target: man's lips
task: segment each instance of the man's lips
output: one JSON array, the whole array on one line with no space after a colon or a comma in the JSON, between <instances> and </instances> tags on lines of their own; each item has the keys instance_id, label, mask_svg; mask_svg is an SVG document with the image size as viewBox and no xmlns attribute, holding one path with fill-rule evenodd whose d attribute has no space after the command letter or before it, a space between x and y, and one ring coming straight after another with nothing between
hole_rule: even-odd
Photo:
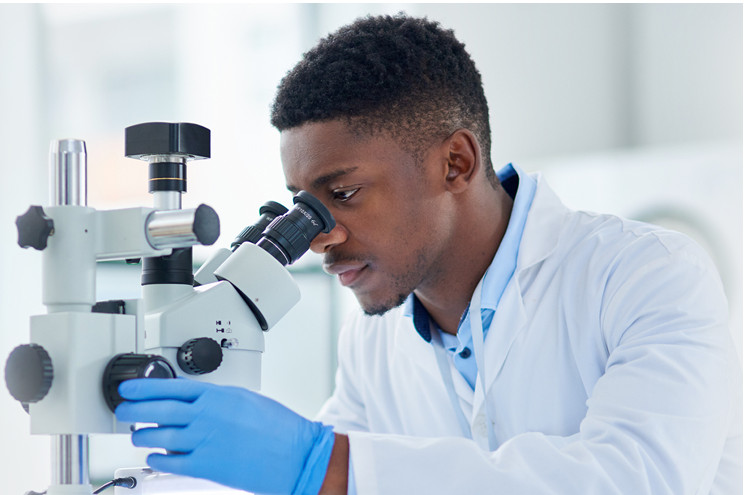
<instances>
[{"instance_id":1,"label":"man's lips","mask_svg":"<svg viewBox=\"0 0 746 495\"><path fill-rule=\"evenodd\" d=\"M362 263L335 263L330 265L324 264L323 268L327 273L338 276L340 282L343 286L347 286L351 285L360 277L367 265Z\"/></svg>"}]
</instances>

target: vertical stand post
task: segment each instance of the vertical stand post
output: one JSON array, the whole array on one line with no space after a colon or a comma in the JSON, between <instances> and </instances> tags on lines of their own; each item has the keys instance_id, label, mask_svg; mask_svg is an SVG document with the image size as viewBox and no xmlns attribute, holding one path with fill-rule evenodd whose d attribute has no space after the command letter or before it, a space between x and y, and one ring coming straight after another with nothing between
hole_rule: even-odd
<instances>
[{"instance_id":1,"label":"vertical stand post","mask_svg":"<svg viewBox=\"0 0 746 495\"><path fill-rule=\"evenodd\" d=\"M88 435L54 435L52 439L52 485L89 485L89 464Z\"/></svg>"},{"instance_id":2,"label":"vertical stand post","mask_svg":"<svg viewBox=\"0 0 746 495\"><path fill-rule=\"evenodd\" d=\"M50 205L55 206L87 206L87 154L84 140L65 139L53 141L50 148ZM90 493L89 468L89 444L87 435L64 434L51 436L52 485L47 493L54 494L56 485L58 487L67 485L71 490L64 490L65 493ZM74 486L78 486L79 490L75 490Z\"/></svg>"}]
</instances>

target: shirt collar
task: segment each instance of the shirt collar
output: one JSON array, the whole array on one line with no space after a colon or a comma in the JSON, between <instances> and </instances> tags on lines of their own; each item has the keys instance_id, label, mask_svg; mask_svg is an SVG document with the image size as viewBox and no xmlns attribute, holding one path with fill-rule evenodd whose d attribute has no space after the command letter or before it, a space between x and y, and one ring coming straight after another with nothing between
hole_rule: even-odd
<instances>
[{"instance_id":1,"label":"shirt collar","mask_svg":"<svg viewBox=\"0 0 746 495\"><path fill-rule=\"evenodd\" d=\"M536 181L531 177L516 169L512 164L508 164L496 173L502 186L514 200L508 226L496 254L486 272L481 297L481 309L495 312L505 286L515 270L519 247L528 214L536 189ZM429 313L412 292L405 301L403 311L403 316L411 316L416 330L425 341L431 342L430 323ZM466 311L459 325L460 330L465 319Z\"/></svg>"}]
</instances>

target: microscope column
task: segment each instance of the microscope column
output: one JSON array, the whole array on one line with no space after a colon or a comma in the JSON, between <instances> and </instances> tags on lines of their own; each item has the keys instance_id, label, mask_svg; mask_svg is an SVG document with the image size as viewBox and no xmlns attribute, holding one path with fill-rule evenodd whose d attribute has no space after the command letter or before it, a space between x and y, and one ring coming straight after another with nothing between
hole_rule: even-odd
<instances>
[{"instance_id":1,"label":"microscope column","mask_svg":"<svg viewBox=\"0 0 746 495\"><path fill-rule=\"evenodd\" d=\"M44 251L44 264L55 264L55 270L50 266L44 266L45 280L44 287L52 289L44 294L44 302L47 306L49 313L63 311L81 311L90 312L92 301L95 302L95 257L92 238L87 246L78 243L68 242L66 248L55 252L73 250L75 255L61 261L58 254L55 259L46 259L49 250ZM50 152L50 204L55 207L68 206L87 207L87 159L85 142L81 140L66 139L53 142ZM90 493L88 435L70 434L52 435L51 443L52 469L51 490L57 489L69 494ZM59 273L60 262L69 262L76 259L83 259L83 266L73 266L71 272ZM55 292L65 287L71 288L75 294L71 297L63 298L64 304L57 304L60 295ZM83 256L81 251L90 251L89 256ZM70 279L62 279L73 276L73 285ZM64 489L60 485L72 485ZM64 255L73 253L60 253Z\"/></svg>"},{"instance_id":2,"label":"microscope column","mask_svg":"<svg viewBox=\"0 0 746 495\"><path fill-rule=\"evenodd\" d=\"M191 294L193 281L192 268L192 248L173 249L172 255L153 258L144 258L143 263L143 300L146 314L179 298ZM186 174L187 158L184 154L174 153L147 156L149 164L149 192L153 195L154 209L159 212L170 211L172 221L182 208L182 193L186 192ZM170 236L174 233L174 224L170 227L163 229L163 233ZM151 241L157 242L157 238L151 237ZM191 222L184 222L185 226Z\"/></svg>"}]
</instances>

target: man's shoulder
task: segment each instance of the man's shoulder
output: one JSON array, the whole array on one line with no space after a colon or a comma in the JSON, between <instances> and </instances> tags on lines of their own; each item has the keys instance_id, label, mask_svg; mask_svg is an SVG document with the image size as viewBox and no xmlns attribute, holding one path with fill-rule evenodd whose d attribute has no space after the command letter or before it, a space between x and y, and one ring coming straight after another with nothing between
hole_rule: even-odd
<instances>
[{"instance_id":1,"label":"man's shoulder","mask_svg":"<svg viewBox=\"0 0 746 495\"><path fill-rule=\"evenodd\" d=\"M649 258L669 257L670 258L685 257L702 260L708 259L707 253L692 239L683 233L660 226L611 214L601 214L577 210L570 215L575 218L569 222L563 236L567 241L569 251L586 251L578 248L585 244L592 246L592 250L606 257L617 258L621 256L637 257L642 261Z\"/></svg>"},{"instance_id":2,"label":"man's shoulder","mask_svg":"<svg viewBox=\"0 0 746 495\"><path fill-rule=\"evenodd\" d=\"M658 250L669 254L682 251L696 252L697 257L704 253L692 239L679 232L656 225L610 213L571 209L565 206L550 187L539 177L536 199L526 227L530 231L529 238L533 241L552 241L569 251L579 244L590 243L606 253L618 252L630 247L639 248L644 246L652 250ZM554 236L549 240L547 234Z\"/></svg>"},{"instance_id":3,"label":"man's shoulder","mask_svg":"<svg viewBox=\"0 0 746 495\"><path fill-rule=\"evenodd\" d=\"M701 246L685 234L656 225L607 213L568 209L547 186L540 181L535 210L527 223L522 242L518 270L524 273L524 278L536 277L540 273L549 277L558 277L577 280L579 274L585 274L585 283L577 287L595 290L614 276L624 278L636 271L656 273L651 267L659 266L671 273L694 274L712 274L717 272L710 254Z\"/></svg>"}]
</instances>

